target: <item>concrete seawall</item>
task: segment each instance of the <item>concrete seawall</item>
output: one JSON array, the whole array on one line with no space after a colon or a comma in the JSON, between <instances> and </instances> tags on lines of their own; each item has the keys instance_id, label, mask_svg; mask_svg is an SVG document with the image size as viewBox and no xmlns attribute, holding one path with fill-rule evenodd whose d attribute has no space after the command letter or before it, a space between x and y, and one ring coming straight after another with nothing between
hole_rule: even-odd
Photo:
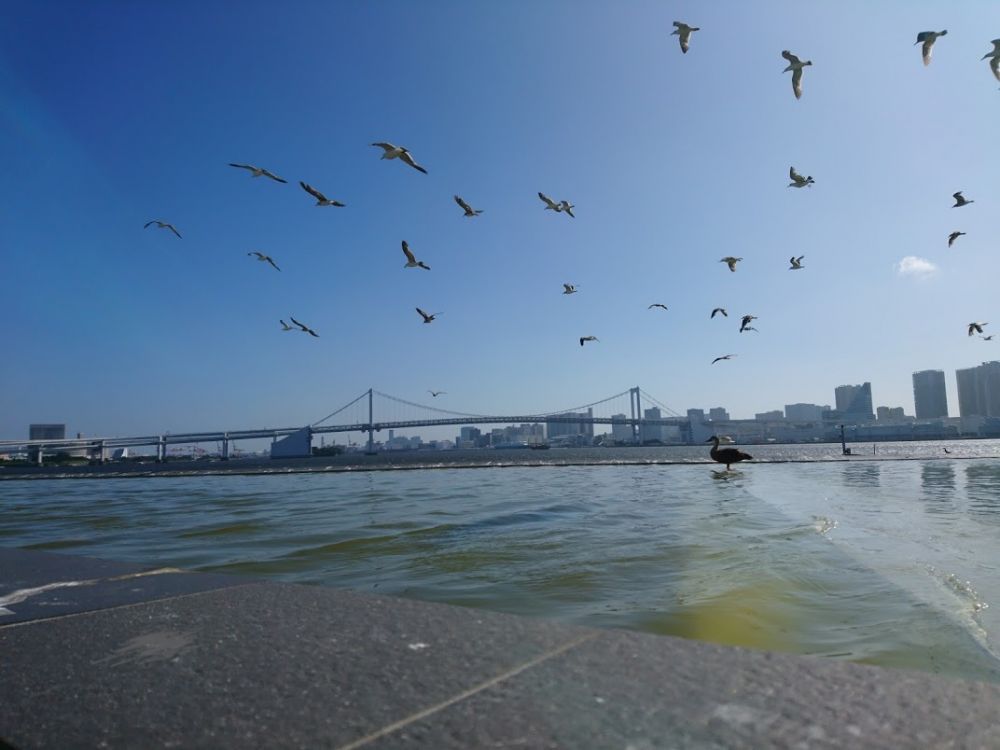
<instances>
[{"instance_id":1,"label":"concrete seawall","mask_svg":"<svg viewBox=\"0 0 1000 750\"><path fill-rule=\"evenodd\" d=\"M1000 748L1000 686L820 659L751 651L659 636L579 628L546 621L321 587L281 584L0 547L0 740L15 748L57 747L532 748Z\"/></svg>"}]
</instances>

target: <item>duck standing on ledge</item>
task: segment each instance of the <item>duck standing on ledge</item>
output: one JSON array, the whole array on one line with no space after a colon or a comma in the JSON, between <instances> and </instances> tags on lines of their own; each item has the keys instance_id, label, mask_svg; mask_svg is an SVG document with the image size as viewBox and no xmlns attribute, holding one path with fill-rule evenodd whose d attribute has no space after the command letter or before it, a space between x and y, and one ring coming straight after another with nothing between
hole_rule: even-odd
<instances>
[{"instance_id":1,"label":"duck standing on ledge","mask_svg":"<svg viewBox=\"0 0 1000 750\"><path fill-rule=\"evenodd\" d=\"M713 446L710 451L710 457L716 462L726 464L728 472L732 463L737 463L746 460L752 460L752 456L735 448L719 448L720 440L719 436L713 436L705 442L713 442Z\"/></svg>"}]
</instances>

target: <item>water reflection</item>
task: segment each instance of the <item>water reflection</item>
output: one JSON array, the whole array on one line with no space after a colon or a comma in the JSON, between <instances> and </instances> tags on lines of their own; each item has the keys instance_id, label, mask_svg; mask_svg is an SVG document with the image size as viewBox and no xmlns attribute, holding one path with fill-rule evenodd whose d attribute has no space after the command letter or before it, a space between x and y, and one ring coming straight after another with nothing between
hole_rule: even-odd
<instances>
[{"instance_id":1,"label":"water reflection","mask_svg":"<svg viewBox=\"0 0 1000 750\"><path fill-rule=\"evenodd\" d=\"M955 513L955 471L952 462L924 462L921 467L921 485L923 492L923 498L927 503L926 510L931 513L950 514Z\"/></svg>"},{"instance_id":2,"label":"water reflection","mask_svg":"<svg viewBox=\"0 0 1000 750\"><path fill-rule=\"evenodd\" d=\"M863 489L877 487L880 485L880 473L881 471L879 462L851 462L844 465L842 475L844 486L859 488Z\"/></svg>"},{"instance_id":3,"label":"water reflection","mask_svg":"<svg viewBox=\"0 0 1000 750\"><path fill-rule=\"evenodd\" d=\"M969 501L969 511L985 517L991 522L1000 523L1000 465L993 462L972 462L966 468L966 491Z\"/></svg>"}]
</instances>

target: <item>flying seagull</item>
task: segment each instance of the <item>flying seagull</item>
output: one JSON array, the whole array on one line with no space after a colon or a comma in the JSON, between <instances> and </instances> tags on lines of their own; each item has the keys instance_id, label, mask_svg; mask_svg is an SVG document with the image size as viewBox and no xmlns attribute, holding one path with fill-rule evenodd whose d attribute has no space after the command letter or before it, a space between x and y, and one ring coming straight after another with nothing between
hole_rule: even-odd
<instances>
[{"instance_id":1,"label":"flying seagull","mask_svg":"<svg viewBox=\"0 0 1000 750\"><path fill-rule=\"evenodd\" d=\"M428 391L432 396L433 397L437 398L436 397L443 394L447 393L443 391L438 391L428 390Z\"/></svg>"},{"instance_id":2,"label":"flying seagull","mask_svg":"<svg viewBox=\"0 0 1000 750\"><path fill-rule=\"evenodd\" d=\"M584 346L585 342L592 341L599 341L596 336L588 335L590 336L581 337L579 340L581 348Z\"/></svg>"},{"instance_id":3,"label":"flying seagull","mask_svg":"<svg viewBox=\"0 0 1000 750\"><path fill-rule=\"evenodd\" d=\"M710 318L714 318L717 313L721 313L725 317L729 317L727 312L724 308L718 307L713 309Z\"/></svg>"},{"instance_id":4,"label":"flying seagull","mask_svg":"<svg viewBox=\"0 0 1000 750\"><path fill-rule=\"evenodd\" d=\"M740 330L742 332L749 327L749 324L754 320L758 318L750 314L742 316Z\"/></svg>"},{"instance_id":5,"label":"flying seagull","mask_svg":"<svg viewBox=\"0 0 1000 750\"><path fill-rule=\"evenodd\" d=\"M251 172L253 177L265 176L275 181L282 183L286 183L288 182L269 171L269 170L252 165L244 164L230 163L229 166L237 168L245 169Z\"/></svg>"},{"instance_id":6,"label":"flying seagull","mask_svg":"<svg viewBox=\"0 0 1000 750\"><path fill-rule=\"evenodd\" d=\"M958 237L967 234L964 232L958 231L954 231L948 235L948 247L951 247Z\"/></svg>"},{"instance_id":7,"label":"flying seagull","mask_svg":"<svg viewBox=\"0 0 1000 750\"><path fill-rule=\"evenodd\" d=\"M796 171L793 165L789 171L789 175L792 182L789 183L788 187L800 188L810 186L814 183L814 179L810 176L804 177L796 172Z\"/></svg>"},{"instance_id":8,"label":"flying seagull","mask_svg":"<svg viewBox=\"0 0 1000 750\"><path fill-rule=\"evenodd\" d=\"M308 333L314 337L320 337L314 330L298 321L294 317L290 317L291 322L296 325L304 332Z\"/></svg>"},{"instance_id":9,"label":"flying seagull","mask_svg":"<svg viewBox=\"0 0 1000 750\"><path fill-rule=\"evenodd\" d=\"M716 357L710 364L714 364L719 361L725 360L729 360L738 355L734 354L727 354L727 355Z\"/></svg>"},{"instance_id":10,"label":"flying seagull","mask_svg":"<svg viewBox=\"0 0 1000 750\"><path fill-rule=\"evenodd\" d=\"M791 266L790 266L789 270L799 270L803 268L801 262L804 257L804 255L796 257L792 256L790 259Z\"/></svg>"},{"instance_id":11,"label":"flying seagull","mask_svg":"<svg viewBox=\"0 0 1000 750\"><path fill-rule=\"evenodd\" d=\"M971 336L975 333L983 334L983 326L989 325L987 322L973 322L968 324L968 336L972 337Z\"/></svg>"},{"instance_id":12,"label":"flying seagull","mask_svg":"<svg viewBox=\"0 0 1000 750\"><path fill-rule=\"evenodd\" d=\"M937 38L948 34L947 30L943 30L939 32L927 31L918 33L916 42L913 44L918 44L922 43L922 54L923 64L926 66L930 64L932 55L932 49Z\"/></svg>"},{"instance_id":13,"label":"flying seagull","mask_svg":"<svg viewBox=\"0 0 1000 750\"><path fill-rule=\"evenodd\" d=\"M158 220L154 220L147 222L144 226L145 229L152 225L156 224L158 228L164 228L168 229L174 233L179 239L181 236L176 228L172 224Z\"/></svg>"},{"instance_id":14,"label":"flying seagull","mask_svg":"<svg viewBox=\"0 0 1000 750\"><path fill-rule=\"evenodd\" d=\"M402 249L407 259L407 262L403 268L419 267L430 271L430 267L425 264L421 261L417 261L414 255L410 250L405 239L402 243Z\"/></svg>"},{"instance_id":15,"label":"flying seagull","mask_svg":"<svg viewBox=\"0 0 1000 750\"><path fill-rule=\"evenodd\" d=\"M808 61L802 62L798 57L787 50L783 50L781 54L790 64L781 72L793 71L792 82L793 93L798 100L802 94L802 83L803 67L813 65L812 61Z\"/></svg>"},{"instance_id":16,"label":"flying seagull","mask_svg":"<svg viewBox=\"0 0 1000 750\"><path fill-rule=\"evenodd\" d=\"M283 332L284 331L290 331L297 330L292 326L288 325L283 319L279 319L280 324L281 323Z\"/></svg>"},{"instance_id":17,"label":"flying seagull","mask_svg":"<svg viewBox=\"0 0 1000 750\"><path fill-rule=\"evenodd\" d=\"M281 270L270 256L258 251L247 252L247 256L256 256L257 260L268 263L277 270L280 271Z\"/></svg>"},{"instance_id":18,"label":"flying seagull","mask_svg":"<svg viewBox=\"0 0 1000 750\"><path fill-rule=\"evenodd\" d=\"M661 308L664 310L668 310L668 308L665 304L659 303L654 303L649 305L647 309L657 308Z\"/></svg>"},{"instance_id":19,"label":"flying seagull","mask_svg":"<svg viewBox=\"0 0 1000 750\"><path fill-rule=\"evenodd\" d=\"M676 29L670 34L679 36L680 47L683 53L687 53L689 46L689 40L692 32L700 30L700 28L690 26L685 23L674 20L673 25Z\"/></svg>"},{"instance_id":20,"label":"flying seagull","mask_svg":"<svg viewBox=\"0 0 1000 750\"><path fill-rule=\"evenodd\" d=\"M308 193L317 199L316 206L324 206L345 207L346 204L335 200L330 200L324 195L322 193L303 181L299 181L300 186Z\"/></svg>"},{"instance_id":21,"label":"flying seagull","mask_svg":"<svg viewBox=\"0 0 1000 750\"><path fill-rule=\"evenodd\" d=\"M547 196L543 192L538 192L539 198L546 204L545 209L547 210L551 209L557 212L562 212L562 205L554 201Z\"/></svg>"},{"instance_id":22,"label":"flying seagull","mask_svg":"<svg viewBox=\"0 0 1000 750\"><path fill-rule=\"evenodd\" d=\"M736 268L736 264L743 259L740 257L726 256L719 261L727 264L731 272L735 272Z\"/></svg>"},{"instance_id":23,"label":"flying seagull","mask_svg":"<svg viewBox=\"0 0 1000 750\"><path fill-rule=\"evenodd\" d=\"M474 217L480 215L484 211L474 209L459 196L455 194L454 198L455 202L463 209L465 217Z\"/></svg>"},{"instance_id":24,"label":"flying seagull","mask_svg":"<svg viewBox=\"0 0 1000 750\"><path fill-rule=\"evenodd\" d=\"M406 164L423 173L427 174L427 170L423 167L416 163L409 151L404 147L398 147L390 143L384 142L377 142L370 145L382 148L384 152L381 158L390 160L398 157Z\"/></svg>"},{"instance_id":25,"label":"flying seagull","mask_svg":"<svg viewBox=\"0 0 1000 750\"><path fill-rule=\"evenodd\" d=\"M1000 39L990 41L993 46L993 50L982 57L981 60L990 59L989 65L991 70L996 78L1000 81Z\"/></svg>"},{"instance_id":26,"label":"flying seagull","mask_svg":"<svg viewBox=\"0 0 1000 750\"><path fill-rule=\"evenodd\" d=\"M970 200L964 198L962 194L962 190L957 192L953 194L954 199L955 197L956 203L951 207L961 207L972 203L976 201Z\"/></svg>"},{"instance_id":27,"label":"flying seagull","mask_svg":"<svg viewBox=\"0 0 1000 750\"><path fill-rule=\"evenodd\" d=\"M443 314L439 312L433 314L429 314L425 312L418 307L416 310L423 318L423 322L426 324L430 323L435 320L438 315Z\"/></svg>"},{"instance_id":28,"label":"flying seagull","mask_svg":"<svg viewBox=\"0 0 1000 750\"><path fill-rule=\"evenodd\" d=\"M737 463L746 460L752 460L752 456L735 448L719 448L720 440L719 436L713 436L704 442L713 442L713 446L710 451L710 456L713 461L726 464L728 472L732 463Z\"/></svg>"},{"instance_id":29,"label":"flying seagull","mask_svg":"<svg viewBox=\"0 0 1000 750\"><path fill-rule=\"evenodd\" d=\"M578 291L574 284L563 283L564 289L563 294L566 295L573 294Z\"/></svg>"},{"instance_id":30,"label":"flying seagull","mask_svg":"<svg viewBox=\"0 0 1000 750\"><path fill-rule=\"evenodd\" d=\"M572 212L572 210L575 206L567 201L562 199L560 206L561 211L569 215L570 217L575 218L575 216Z\"/></svg>"}]
</instances>

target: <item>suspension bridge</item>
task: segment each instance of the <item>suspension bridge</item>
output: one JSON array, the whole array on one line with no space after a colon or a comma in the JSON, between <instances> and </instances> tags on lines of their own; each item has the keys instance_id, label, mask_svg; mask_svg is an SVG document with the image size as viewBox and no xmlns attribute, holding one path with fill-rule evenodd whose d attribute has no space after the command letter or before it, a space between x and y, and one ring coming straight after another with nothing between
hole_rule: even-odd
<instances>
[{"instance_id":1,"label":"suspension bridge","mask_svg":"<svg viewBox=\"0 0 1000 750\"><path fill-rule=\"evenodd\" d=\"M165 461L170 446L213 443L221 446L220 457L229 459L234 442L241 441L271 439L273 457L310 456L313 436L333 433L366 433L368 452L376 452L375 435L381 431L459 425L474 426L492 424L546 424L547 433L571 434L594 435L593 425L611 425L615 434L625 437L625 442L641 443L650 432L665 427L675 427L680 442L691 442L691 426L689 420L640 388L634 387L594 402L556 411L495 415L445 409L393 396L371 388L324 417L306 426L180 433L176 432L124 437L96 437L50 440L0 440L0 454L26 454L41 465L46 454L68 453L89 456L104 461L114 452L129 448L155 447L157 461Z\"/></svg>"}]
</instances>

